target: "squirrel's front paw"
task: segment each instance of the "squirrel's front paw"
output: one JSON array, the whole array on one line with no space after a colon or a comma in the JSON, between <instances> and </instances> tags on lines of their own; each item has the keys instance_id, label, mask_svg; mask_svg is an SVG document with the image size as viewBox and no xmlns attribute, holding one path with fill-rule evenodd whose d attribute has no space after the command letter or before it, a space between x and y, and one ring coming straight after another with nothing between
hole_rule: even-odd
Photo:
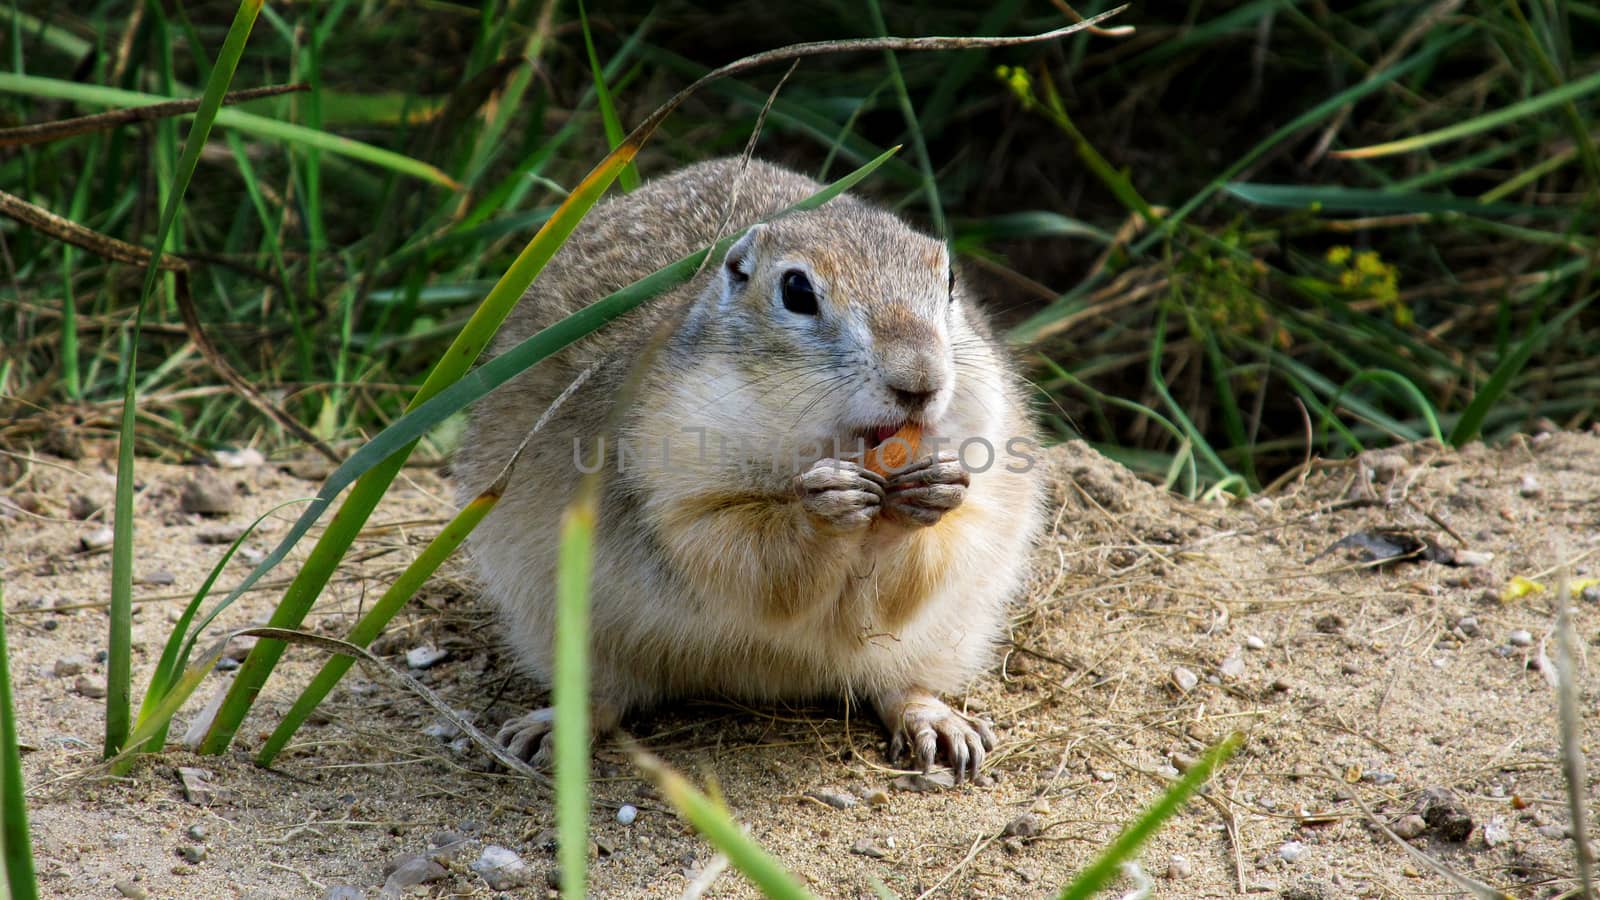
<instances>
[{"instance_id":1,"label":"squirrel's front paw","mask_svg":"<svg viewBox=\"0 0 1600 900\"><path fill-rule=\"evenodd\" d=\"M899 472L888 482L884 503L886 516L903 524L915 526L930 526L937 523L943 515L962 504L971 478L955 452L945 451L922 460Z\"/></svg>"},{"instance_id":2,"label":"squirrel's front paw","mask_svg":"<svg viewBox=\"0 0 1600 900\"><path fill-rule=\"evenodd\" d=\"M884 499L884 479L854 462L824 457L795 478L795 487L804 509L818 527L830 532L848 532L865 528L874 520Z\"/></svg>"}]
</instances>

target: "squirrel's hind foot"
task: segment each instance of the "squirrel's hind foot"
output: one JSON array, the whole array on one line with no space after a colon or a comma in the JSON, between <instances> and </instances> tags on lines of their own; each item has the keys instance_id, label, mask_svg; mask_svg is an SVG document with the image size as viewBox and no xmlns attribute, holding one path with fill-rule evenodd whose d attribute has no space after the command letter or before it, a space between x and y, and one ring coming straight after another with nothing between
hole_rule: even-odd
<instances>
[{"instance_id":1,"label":"squirrel's hind foot","mask_svg":"<svg viewBox=\"0 0 1600 900\"><path fill-rule=\"evenodd\" d=\"M949 763L957 783L978 775L987 752L996 746L997 738L990 725L982 719L967 716L953 709L931 692L920 689L911 689L876 698L875 705L891 736L889 755L892 763L909 753L912 763L926 772L931 771L941 756Z\"/></svg>"},{"instance_id":2,"label":"squirrel's hind foot","mask_svg":"<svg viewBox=\"0 0 1600 900\"><path fill-rule=\"evenodd\" d=\"M513 755L540 769L549 769L553 765L555 709L546 706L508 720L500 727L495 739ZM591 706L590 719L591 742L616 730L620 723L620 713L614 705L597 701Z\"/></svg>"}]
</instances>

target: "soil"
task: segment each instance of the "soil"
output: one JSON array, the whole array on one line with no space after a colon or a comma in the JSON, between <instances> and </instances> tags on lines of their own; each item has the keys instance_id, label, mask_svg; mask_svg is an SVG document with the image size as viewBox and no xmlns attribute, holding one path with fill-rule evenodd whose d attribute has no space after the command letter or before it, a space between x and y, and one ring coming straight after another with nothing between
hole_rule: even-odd
<instances>
[{"instance_id":1,"label":"soil","mask_svg":"<svg viewBox=\"0 0 1600 900\"><path fill-rule=\"evenodd\" d=\"M870 897L879 884L901 897L1049 897L1208 746L1237 730L1249 738L1200 796L1150 840L1120 894L1147 878L1158 897L1422 897L1461 892L1422 856L1519 897L1567 896L1576 886L1553 676L1556 567L1566 561L1580 584L1600 571L1600 436L1543 433L1494 448L1409 447L1311 467L1275 491L1237 503L1196 503L1161 492L1077 443L1051 451L1056 516L998 665L960 700L996 723L1003 743L986 763L987 784L923 792L898 789L878 728L838 707L748 708L710 702L682 704L630 719L628 733L679 770L716 785L750 833L823 897ZM470 865L489 844L508 848L528 864L531 882L504 895L545 896L554 866L551 798L534 782L496 770L414 694L380 672L355 668L271 770L250 758L324 657L314 648L291 647L231 752L204 758L177 745L185 723L229 676L216 674L179 717L171 747L114 780L99 766L103 686L109 551L82 549L108 514L113 466L92 448L84 459L0 456L0 559L38 870L47 896L380 897L388 866L430 852L440 863L419 896L497 896ZM139 464L134 681L141 690L178 612L226 547L202 542L316 486L272 463L229 469ZM432 582L375 646L402 669L406 650L432 644L449 656L415 675L487 729L542 699L502 656L493 620L459 560ZM677 897L715 866L714 854L644 782L620 747L597 749L590 892L599 897ZM408 470L306 622L311 630L341 636L450 515L450 489L436 471ZM1600 589L1574 600L1584 747L1600 746L1590 653L1600 630ZM1358 546L1318 556L1342 538L1390 528L1466 558L1367 564ZM285 565L222 617L231 628L262 620L282 592ZM286 529L292 506L246 542L244 557L258 558ZM750 885L732 870L712 879L706 897L752 897ZM206 769L212 796L185 797L179 767ZM1374 822L1420 831L1401 847ZM237 584L250 559L227 564L218 585ZM183 486L197 476L221 481L200 498ZM638 812L627 826L616 815L625 803ZM1518 576L1547 588L1516 590Z\"/></svg>"}]
</instances>

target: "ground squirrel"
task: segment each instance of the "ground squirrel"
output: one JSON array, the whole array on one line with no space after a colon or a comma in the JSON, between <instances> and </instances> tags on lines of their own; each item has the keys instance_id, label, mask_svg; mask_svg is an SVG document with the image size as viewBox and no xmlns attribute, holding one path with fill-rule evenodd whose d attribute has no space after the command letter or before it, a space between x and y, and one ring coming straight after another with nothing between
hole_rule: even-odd
<instances>
[{"instance_id":1,"label":"ground squirrel","mask_svg":"<svg viewBox=\"0 0 1600 900\"><path fill-rule=\"evenodd\" d=\"M607 466L595 552L592 598L592 718L596 733L613 729L625 712L665 698L689 695L764 700L831 697L869 701L891 734L891 758L906 752L925 771L942 758L961 776L975 773L996 738L987 723L949 708L939 694L958 690L991 661L1042 515L1041 473L1031 470L1038 449L1015 370L953 268L946 245L914 231L891 214L845 194L817 208L754 226L693 280L523 374L476 405L454 467L463 501L485 489L553 400L587 369L590 376L531 440L499 505L470 537L470 550L503 617L508 642L532 675L546 681L551 671L558 520L582 469ZM821 189L818 182L770 164L723 159L691 166L596 207L512 312L493 347L498 353L573 311L727 234L766 219ZM612 398L657 327L684 310L614 435L603 435ZM860 451L909 425L923 432L920 456L886 477L864 467ZM546 762L551 713L541 710L508 722L499 738L520 756Z\"/></svg>"}]
</instances>

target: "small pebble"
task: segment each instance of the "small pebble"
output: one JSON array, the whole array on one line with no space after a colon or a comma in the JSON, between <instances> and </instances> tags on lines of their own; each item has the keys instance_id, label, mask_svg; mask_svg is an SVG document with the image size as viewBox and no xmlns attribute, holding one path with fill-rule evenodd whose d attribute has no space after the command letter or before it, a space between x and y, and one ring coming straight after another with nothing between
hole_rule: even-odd
<instances>
[{"instance_id":1,"label":"small pebble","mask_svg":"<svg viewBox=\"0 0 1600 900\"><path fill-rule=\"evenodd\" d=\"M1485 566L1492 562L1495 556L1492 552L1473 550L1456 550L1452 555L1452 560L1455 565L1461 567L1480 567Z\"/></svg>"},{"instance_id":2,"label":"small pebble","mask_svg":"<svg viewBox=\"0 0 1600 900\"><path fill-rule=\"evenodd\" d=\"M209 471L202 470L185 480L180 490L180 507L183 512L208 516L220 516L232 513L237 505L235 491L230 485Z\"/></svg>"},{"instance_id":3,"label":"small pebble","mask_svg":"<svg viewBox=\"0 0 1600 900\"><path fill-rule=\"evenodd\" d=\"M1117 779L1115 773L1109 770L1097 769L1092 772L1095 779L1101 782L1106 783L1114 782Z\"/></svg>"},{"instance_id":4,"label":"small pebble","mask_svg":"<svg viewBox=\"0 0 1600 900\"><path fill-rule=\"evenodd\" d=\"M1197 764L1197 759L1191 756L1179 753L1174 753L1169 756L1169 761L1174 768L1181 773L1187 772Z\"/></svg>"},{"instance_id":5,"label":"small pebble","mask_svg":"<svg viewBox=\"0 0 1600 900\"><path fill-rule=\"evenodd\" d=\"M857 798L834 788L818 788L804 792L804 796L814 799L836 809L847 809L856 806L859 802Z\"/></svg>"},{"instance_id":6,"label":"small pebble","mask_svg":"<svg viewBox=\"0 0 1600 900\"><path fill-rule=\"evenodd\" d=\"M1583 588L1580 594L1581 599L1586 602L1595 603L1600 602L1600 585L1590 585Z\"/></svg>"},{"instance_id":7,"label":"small pebble","mask_svg":"<svg viewBox=\"0 0 1600 900\"><path fill-rule=\"evenodd\" d=\"M1257 651L1265 649L1267 645L1265 640L1258 636L1254 635L1248 635L1245 640L1245 645L1249 650Z\"/></svg>"},{"instance_id":8,"label":"small pebble","mask_svg":"<svg viewBox=\"0 0 1600 900\"><path fill-rule=\"evenodd\" d=\"M1506 841L1509 837L1509 829L1500 816L1495 816L1485 823L1481 831L1482 837L1486 846L1492 848Z\"/></svg>"},{"instance_id":9,"label":"small pebble","mask_svg":"<svg viewBox=\"0 0 1600 900\"><path fill-rule=\"evenodd\" d=\"M1005 827L1003 835L1027 838L1036 837L1042 830L1043 826L1038 817L1030 813L1024 813L1011 820Z\"/></svg>"},{"instance_id":10,"label":"small pebble","mask_svg":"<svg viewBox=\"0 0 1600 900\"><path fill-rule=\"evenodd\" d=\"M424 736L447 742L457 737L461 733L456 725L446 720L440 719L431 723L423 729Z\"/></svg>"},{"instance_id":11,"label":"small pebble","mask_svg":"<svg viewBox=\"0 0 1600 900\"><path fill-rule=\"evenodd\" d=\"M1507 639L1512 646L1519 647L1528 647L1532 645L1534 641L1533 636L1530 631L1519 629L1509 632Z\"/></svg>"},{"instance_id":12,"label":"small pebble","mask_svg":"<svg viewBox=\"0 0 1600 900\"><path fill-rule=\"evenodd\" d=\"M123 879L115 882L114 887L121 896L130 900L146 900L149 896L148 890L136 882L129 879Z\"/></svg>"},{"instance_id":13,"label":"small pebble","mask_svg":"<svg viewBox=\"0 0 1600 900\"><path fill-rule=\"evenodd\" d=\"M1290 841L1282 845L1278 851L1278 856L1286 862L1293 864L1306 855L1308 848L1301 841Z\"/></svg>"},{"instance_id":14,"label":"small pebble","mask_svg":"<svg viewBox=\"0 0 1600 900\"><path fill-rule=\"evenodd\" d=\"M1245 674L1246 667L1242 657L1235 655L1230 655L1219 664L1219 671L1224 679L1231 680L1237 680Z\"/></svg>"},{"instance_id":15,"label":"small pebble","mask_svg":"<svg viewBox=\"0 0 1600 900\"><path fill-rule=\"evenodd\" d=\"M178 848L178 855L185 861L192 865L196 865L205 860L208 854L205 846L191 845L185 845Z\"/></svg>"},{"instance_id":16,"label":"small pebble","mask_svg":"<svg viewBox=\"0 0 1600 900\"><path fill-rule=\"evenodd\" d=\"M1180 693L1186 694L1191 692L1200 683L1197 674L1185 667L1179 666L1171 670L1171 682L1176 686Z\"/></svg>"},{"instance_id":17,"label":"small pebble","mask_svg":"<svg viewBox=\"0 0 1600 900\"><path fill-rule=\"evenodd\" d=\"M873 838L862 838L855 841L850 848L851 853L875 859L884 859L889 853Z\"/></svg>"},{"instance_id":18,"label":"small pebble","mask_svg":"<svg viewBox=\"0 0 1600 900\"><path fill-rule=\"evenodd\" d=\"M1396 781L1397 776L1393 773L1386 772L1375 770L1369 770L1362 773L1361 780L1376 785L1387 785Z\"/></svg>"},{"instance_id":19,"label":"small pebble","mask_svg":"<svg viewBox=\"0 0 1600 900\"><path fill-rule=\"evenodd\" d=\"M1167 869L1167 877L1174 880L1179 880L1189 877L1193 872L1193 865L1186 856L1175 854L1170 857Z\"/></svg>"},{"instance_id":20,"label":"small pebble","mask_svg":"<svg viewBox=\"0 0 1600 900\"><path fill-rule=\"evenodd\" d=\"M1363 460L1369 468L1372 474L1372 480L1380 484L1387 484L1392 482L1409 468L1409 464L1405 457L1398 453L1374 453Z\"/></svg>"},{"instance_id":21,"label":"small pebble","mask_svg":"<svg viewBox=\"0 0 1600 900\"><path fill-rule=\"evenodd\" d=\"M1555 823L1540 826L1536 829L1537 833L1544 837L1555 840L1565 840L1569 835L1569 829L1565 824Z\"/></svg>"},{"instance_id":22,"label":"small pebble","mask_svg":"<svg viewBox=\"0 0 1600 900\"><path fill-rule=\"evenodd\" d=\"M404 894L410 888L442 879L448 874L446 869L437 862L418 854L408 854L397 858L392 862L383 887L384 896L398 896Z\"/></svg>"},{"instance_id":23,"label":"small pebble","mask_svg":"<svg viewBox=\"0 0 1600 900\"><path fill-rule=\"evenodd\" d=\"M215 790L209 781L214 774L204 769L180 766L178 772L186 800L192 804L201 805L206 805L212 802L215 796Z\"/></svg>"},{"instance_id":24,"label":"small pebble","mask_svg":"<svg viewBox=\"0 0 1600 900\"><path fill-rule=\"evenodd\" d=\"M89 659L85 656L76 654L59 658L55 661L53 671L56 678L78 676L89 666Z\"/></svg>"},{"instance_id":25,"label":"small pebble","mask_svg":"<svg viewBox=\"0 0 1600 900\"><path fill-rule=\"evenodd\" d=\"M946 770L925 774L918 773L900 776L891 783L896 790L914 792L932 792L954 787L954 774Z\"/></svg>"},{"instance_id":26,"label":"small pebble","mask_svg":"<svg viewBox=\"0 0 1600 900\"><path fill-rule=\"evenodd\" d=\"M1468 637L1477 637L1482 632L1476 616L1470 615L1466 615L1457 620L1456 626L1462 633Z\"/></svg>"},{"instance_id":27,"label":"small pebble","mask_svg":"<svg viewBox=\"0 0 1600 900\"><path fill-rule=\"evenodd\" d=\"M266 463L264 456L258 449L247 447L236 450L219 450L213 453L213 460L221 469L237 469L258 467Z\"/></svg>"},{"instance_id":28,"label":"small pebble","mask_svg":"<svg viewBox=\"0 0 1600 900\"><path fill-rule=\"evenodd\" d=\"M81 675L75 680L74 690L83 697L94 699L104 698L107 694L107 689L104 681L93 678L87 675Z\"/></svg>"},{"instance_id":29,"label":"small pebble","mask_svg":"<svg viewBox=\"0 0 1600 900\"><path fill-rule=\"evenodd\" d=\"M74 493L68 497L68 509L71 516L78 520L86 520L96 515L105 504L85 495Z\"/></svg>"},{"instance_id":30,"label":"small pebble","mask_svg":"<svg viewBox=\"0 0 1600 900\"><path fill-rule=\"evenodd\" d=\"M209 836L209 830L205 824L197 823L187 828L186 833L189 838L198 842L205 842Z\"/></svg>"},{"instance_id":31,"label":"small pebble","mask_svg":"<svg viewBox=\"0 0 1600 900\"><path fill-rule=\"evenodd\" d=\"M1400 818L1392 827L1395 834L1404 839L1414 838L1422 834L1427 829L1427 824L1421 816L1414 814L1409 814Z\"/></svg>"},{"instance_id":32,"label":"small pebble","mask_svg":"<svg viewBox=\"0 0 1600 900\"><path fill-rule=\"evenodd\" d=\"M199 543L207 545L229 545L236 541L244 534L246 529L244 525L233 525L223 524L204 527L195 532L195 538Z\"/></svg>"},{"instance_id":33,"label":"small pebble","mask_svg":"<svg viewBox=\"0 0 1600 900\"><path fill-rule=\"evenodd\" d=\"M137 580L139 584L150 586L172 586L176 580L173 574L164 570L154 570L141 575Z\"/></svg>"},{"instance_id":34,"label":"small pebble","mask_svg":"<svg viewBox=\"0 0 1600 900\"><path fill-rule=\"evenodd\" d=\"M638 812L636 807L629 804L625 804L619 808L616 814L616 819L618 823L625 826L633 824L637 818Z\"/></svg>"},{"instance_id":35,"label":"small pebble","mask_svg":"<svg viewBox=\"0 0 1600 900\"><path fill-rule=\"evenodd\" d=\"M329 885L323 896L323 900L365 900L366 896L362 889L352 885L335 884Z\"/></svg>"},{"instance_id":36,"label":"small pebble","mask_svg":"<svg viewBox=\"0 0 1600 900\"><path fill-rule=\"evenodd\" d=\"M1524 474L1519 481L1518 491L1520 495L1526 498L1532 498L1539 497L1542 493L1542 488L1537 478L1531 474Z\"/></svg>"},{"instance_id":37,"label":"small pebble","mask_svg":"<svg viewBox=\"0 0 1600 900\"><path fill-rule=\"evenodd\" d=\"M115 536L113 528L103 527L80 536L80 548L85 551L94 551L108 548L112 545Z\"/></svg>"},{"instance_id":38,"label":"small pebble","mask_svg":"<svg viewBox=\"0 0 1600 900\"><path fill-rule=\"evenodd\" d=\"M412 648L406 652L406 661L408 666L414 669L424 670L432 667L445 660L449 657L449 651L430 644Z\"/></svg>"},{"instance_id":39,"label":"small pebble","mask_svg":"<svg viewBox=\"0 0 1600 900\"><path fill-rule=\"evenodd\" d=\"M870 789L863 794L862 799L870 806L880 806L887 805L889 801L889 793L880 787Z\"/></svg>"},{"instance_id":40,"label":"small pebble","mask_svg":"<svg viewBox=\"0 0 1600 900\"><path fill-rule=\"evenodd\" d=\"M1475 824L1468 811L1454 792L1446 788L1436 787L1425 790L1418 802L1420 814L1429 827L1445 840L1454 843L1465 843Z\"/></svg>"},{"instance_id":41,"label":"small pebble","mask_svg":"<svg viewBox=\"0 0 1600 900\"><path fill-rule=\"evenodd\" d=\"M527 884L532 878L531 869L519 855L510 849L497 845L488 845L483 850L478 860L470 864L470 868L480 876L491 890L504 891Z\"/></svg>"}]
</instances>

